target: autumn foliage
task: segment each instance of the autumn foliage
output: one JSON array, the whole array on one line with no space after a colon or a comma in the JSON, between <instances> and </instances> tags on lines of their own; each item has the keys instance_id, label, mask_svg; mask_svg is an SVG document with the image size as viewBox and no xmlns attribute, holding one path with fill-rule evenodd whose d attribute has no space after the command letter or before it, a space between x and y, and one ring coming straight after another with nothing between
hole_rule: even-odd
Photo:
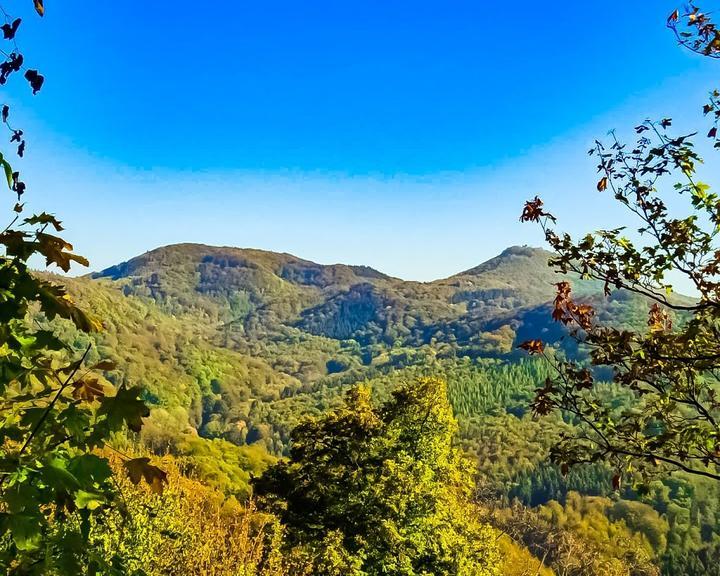
<instances>
[{"instance_id":1,"label":"autumn foliage","mask_svg":"<svg viewBox=\"0 0 720 576\"><path fill-rule=\"evenodd\" d=\"M538 223L555 254L550 263L558 272L601 283L605 297L619 290L636 294L647 300L647 329L637 330L600 323L591 302L574 299L569 281L558 282L552 315L588 355L589 362L571 361L547 354L542 344L534 340L520 346L529 352L546 356L556 371L538 390L534 405L536 412L561 411L580 424L576 432L565 436L552 453L564 466L584 462L611 461L616 468L615 486L619 488L621 475L654 474L667 467L720 480L720 276L720 244L720 198L696 174L701 159L693 143L694 134L672 135L670 118L647 120L634 128L635 142L625 143L611 131L609 144L597 141L588 153L596 158L600 176L596 188L600 193L609 193L639 221L633 241L622 227L600 230L577 240L553 230L556 220L536 197L526 203L520 220ZM667 21L683 46L708 57L719 56L719 34L708 16L692 5L687 13L674 12ZM600 373L633 400L621 408L596 394ZM707 135L717 146L718 94L714 91L702 112L715 120ZM682 276L697 296L693 299L674 295L670 277ZM679 196L678 202L666 200L671 193Z\"/></svg>"},{"instance_id":2,"label":"autumn foliage","mask_svg":"<svg viewBox=\"0 0 720 576\"><path fill-rule=\"evenodd\" d=\"M56 267L66 272L75 264L88 265L87 259L74 253L72 245L58 235L64 230L59 218L44 212L25 216L23 197L28 187L2 153L0 163L8 191L16 198L7 224L0 234L0 475L0 567L6 574L79 573L84 571L114 573L117 558L101 559L89 545L89 527L96 515L119 506L108 461L97 453L116 435L128 430L139 432L143 418L149 414L139 387L113 386L102 375L115 367L109 361L89 362L91 346L79 351L57 336L50 323L57 318L67 320L84 333L100 331L103 325L76 305L64 287L30 270L30 258L42 258L47 267ZM3 10L6 21L2 27L6 60L0 64L0 85L26 67L15 38L23 20L11 17ZM157 490L161 489L165 474L144 459L127 459L126 466L133 482L145 478ZM24 131L12 126L9 105L2 105L1 120L10 133L10 143L20 159L25 155ZM36 69L25 69L24 77L34 95L42 89L44 78ZM45 8L41 0L35 0L35 9L42 17Z\"/></svg>"}]
</instances>

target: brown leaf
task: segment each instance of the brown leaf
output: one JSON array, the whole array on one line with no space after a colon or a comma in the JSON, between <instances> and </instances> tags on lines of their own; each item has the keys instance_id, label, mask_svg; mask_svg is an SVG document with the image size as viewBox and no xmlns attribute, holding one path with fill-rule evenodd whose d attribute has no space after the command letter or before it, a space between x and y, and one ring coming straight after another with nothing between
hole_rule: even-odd
<instances>
[{"instance_id":1,"label":"brown leaf","mask_svg":"<svg viewBox=\"0 0 720 576\"><path fill-rule=\"evenodd\" d=\"M91 367L91 369L95 370L99 370L108 371L114 370L117 368L117 364L113 361L105 359L106 360L102 360Z\"/></svg>"},{"instance_id":2,"label":"brown leaf","mask_svg":"<svg viewBox=\"0 0 720 576\"><path fill-rule=\"evenodd\" d=\"M582 369L577 375L575 379L575 388L578 390L588 389L592 388L594 380L590 371L586 369Z\"/></svg>"},{"instance_id":3,"label":"brown leaf","mask_svg":"<svg viewBox=\"0 0 720 576\"><path fill-rule=\"evenodd\" d=\"M42 17L42 15L43 17L45 12L44 5L44 1L42 0L34 0L34 4L36 12Z\"/></svg>"},{"instance_id":4,"label":"brown leaf","mask_svg":"<svg viewBox=\"0 0 720 576\"><path fill-rule=\"evenodd\" d=\"M530 354L541 354L544 350L544 343L540 340L535 339L531 340L528 340L521 343L518 348L526 351Z\"/></svg>"},{"instance_id":5,"label":"brown leaf","mask_svg":"<svg viewBox=\"0 0 720 576\"><path fill-rule=\"evenodd\" d=\"M608 183L608 179L605 175L598 183L597 186L597 190L600 192L606 191Z\"/></svg>"},{"instance_id":6,"label":"brown leaf","mask_svg":"<svg viewBox=\"0 0 720 576\"><path fill-rule=\"evenodd\" d=\"M74 398L91 402L97 398L101 398L105 396L104 387L97 377L93 375L87 375L79 380L78 380L73 383L73 390L72 394Z\"/></svg>"},{"instance_id":7,"label":"brown leaf","mask_svg":"<svg viewBox=\"0 0 720 576\"><path fill-rule=\"evenodd\" d=\"M128 477L132 483L137 485L143 477L148 484L152 492L159 494L163 492L163 486L167 481L167 474L163 470L151 464L149 458L145 457L141 457L128 460L124 464Z\"/></svg>"},{"instance_id":8,"label":"brown leaf","mask_svg":"<svg viewBox=\"0 0 720 576\"><path fill-rule=\"evenodd\" d=\"M672 329L672 321L667 312L660 307L656 302L649 308L648 320L647 324L652 332L667 331Z\"/></svg>"},{"instance_id":9,"label":"brown leaf","mask_svg":"<svg viewBox=\"0 0 720 576\"><path fill-rule=\"evenodd\" d=\"M543 203L541 199L537 196L532 200L526 202L520 220L522 222L539 222L541 217L544 217L553 221L554 222L556 221L555 217L542 209Z\"/></svg>"}]
</instances>

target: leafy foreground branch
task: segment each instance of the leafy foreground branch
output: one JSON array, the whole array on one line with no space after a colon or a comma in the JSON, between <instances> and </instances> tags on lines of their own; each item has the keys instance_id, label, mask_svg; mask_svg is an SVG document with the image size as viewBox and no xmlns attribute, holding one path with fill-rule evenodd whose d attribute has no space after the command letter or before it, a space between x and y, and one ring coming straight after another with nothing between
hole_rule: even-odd
<instances>
[{"instance_id":1,"label":"leafy foreground branch","mask_svg":"<svg viewBox=\"0 0 720 576\"><path fill-rule=\"evenodd\" d=\"M650 473L665 467L720 481L720 244L720 197L696 176L702 161L693 144L694 134L670 135L671 119L654 122L648 120L635 127L636 141L629 145L611 133L609 144L596 141L589 154L598 158L598 192L609 192L639 222L634 242L623 228L600 230L577 241L552 229L556 219L537 197L527 202L520 220L539 223L556 255L549 262L560 273L574 272L584 278L602 281L606 297L617 290L639 294L648 300L647 330L639 331L601 324L591 303L574 300L569 282L559 282L552 315L589 354L589 365L549 356L540 340L527 341L520 346L532 354L546 355L556 371L537 392L533 407L538 415L560 410L567 418L580 424L574 433L565 435L552 454L564 467L577 463L608 461L618 470L613 483L618 488L622 473ZM692 5L686 14L673 13L667 21L683 45L704 56L717 57L719 35L708 16ZM715 119L707 134L717 150L718 92L713 92L703 112ZM629 394L630 401L624 405L596 392L608 376L623 394ZM674 296L668 276L682 277L698 296L694 300ZM685 20L686 26L679 32L679 20Z\"/></svg>"},{"instance_id":2,"label":"leafy foreground branch","mask_svg":"<svg viewBox=\"0 0 720 576\"><path fill-rule=\"evenodd\" d=\"M107 559L88 546L90 527L95 516L120 507L109 463L98 451L116 434L127 428L137 433L149 411L142 400L140 388L113 388L100 374L115 367L108 361L89 362L91 346L79 354L43 324L58 317L70 320L81 332L100 331L101 325L78 308L61 285L47 281L29 269L29 260L40 257L48 267L56 266L66 272L74 262L87 266L87 260L73 252L73 247L58 235L63 229L59 220L45 212L23 218L26 185L1 153L0 161L9 190L17 197L9 223L0 233L0 447L0 569L7 574L46 574L123 573L121 560L114 555ZM15 39L22 21L2 11L6 21L2 28L4 40L12 45L0 66L0 85L25 67ZM150 464L148 458L127 459L124 465L131 480L137 483L142 477L156 490L161 490L166 473ZM1 121L11 131L10 144L17 144L17 154L21 159L26 151L23 131L10 126L10 107L2 106ZM23 74L34 94L39 93L45 78L30 68ZM41 16L45 13L42 0L35 0L35 9ZM29 317L39 315L42 320L32 324Z\"/></svg>"}]
</instances>

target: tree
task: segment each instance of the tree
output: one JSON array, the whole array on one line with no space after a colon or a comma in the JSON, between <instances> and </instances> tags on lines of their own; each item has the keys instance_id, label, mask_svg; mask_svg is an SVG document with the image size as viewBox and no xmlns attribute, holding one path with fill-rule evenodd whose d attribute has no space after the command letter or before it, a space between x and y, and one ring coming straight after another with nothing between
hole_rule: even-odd
<instances>
[{"instance_id":1,"label":"tree","mask_svg":"<svg viewBox=\"0 0 720 576\"><path fill-rule=\"evenodd\" d=\"M278 545L281 535L275 517L255 511L252 500L242 504L221 491L186 475L181 462L170 456L162 457L162 466L168 475L168 483L161 495L144 485L135 485L121 474L122 461L115 454L107 453L129 510L126 515L117 511L103 516L102 523L93 524L93 544L104 551L107 557L112 557L118 549L124 551L126 574L137 574L140 570L149 576L292 576L302 576L302 572L286 572L283 567Z\"/></svg>"},{"instance_id":2,"label":"tree","mask_svg":"<svg viewBox=\"0 0 720 576\"><path fill-rule=\"evenodd\" d=\"M345 405L320 418L307 420L293 430L290 458L269 469L255 484L257 495L279 516L287 531L287 543L292 553L311 557L318 575L445 575L480 576L498 573L493 531L476 520L471 501L472 475L461 453L453 445L456 424L448 401L445 382L426 378L404 386L394 392L391 400L381 407L373 406L368 388L354 388L347 394Z\"/></svg>"},{"instance_id":3,"label":"tree","mask_svg":"<svg viewBox=\"0 0 720 576\"><path fill-rule=\"evenodd\" d=\"M17 197L10 223L0 233L0 437L0 566L6 574L70 574L123 572L121 558L113 557L108 564L88 546L91 519L118 505L107 459L94 452L126 426L138 432L148 411L137 388L113 389L100 373L115 368L108 361L88 362L92 348L76 351L57 337L50 322L57 317L72 321L83 332L99 331L102 325L77 307L62 286L29 269L29 259L41 256L48 267L55 266L67 272L74 263L87 265L86 259L72 252L72 246L56 234L64 230L56 216L43 212L23 218L25 184L2 153L0 161L8 187ZM0 27L9 46L5 62L0 63L0 84L4 85L12 75L24 69L24 59L14 39L22 21L2 10L6 23ZM158 491L165 475L145 458L125 460L126 469L132 481L139 482L143 477ZM21 159L25 152L24 131L11 127L9 106L3 105L0 114L2 122L11 132L10 140ZM25 69L24 76L34 94L40 91L45 78L34 69ZM33 0L37 13L44 15L43 0Z\"/></svg>"},{"instance_id":4,"label":"tree","mask_svg":"<svg viewBox=\"0 0 720 576\"><path fill-rule=\"evenodd\" d=\"M609 461L618 469L613 481L617 489L623 472L652 472L655 468L678 469L720 481L720 245L720 197L695 176L701 160L691 141L696 134L671 135L671 118L647 121L635 127L636 143L627 145L611 131L609 144L596 141L589 154L598 158L598 192L609 192L640 222L634 241L620 228L597 231L578 240L552 230L556 220L538 197L527 202L520 220L540 223L555 254L549 263L558 271L601 282L606 296L618 289L641 296L647 304L647 327L637 331L600 323L590 302L574 300L568 280L558 282L552 317L569 328L569 335L590 353L590 365L551 357L540 340L526 341L520 346L532 354L545 355L556 369L535 396L534 409L540 415L559 409L579 425L553 449L553 455L565 471L569 465L582 462ZM720 35L708 17L693 6L685 13L673 12L667 22L682 45L711 58L720 55ZM599 368L611 369L613 380L631 399L619 408L609 394L599 394ZM714 90L703 112L715 120L707 135L718 150L717 123L720 118L720 93ZM697 299L674 296L668 274L682 274L696 291ZM679 197L668 202L671 193Z\"/></svg>"}]
</instances>

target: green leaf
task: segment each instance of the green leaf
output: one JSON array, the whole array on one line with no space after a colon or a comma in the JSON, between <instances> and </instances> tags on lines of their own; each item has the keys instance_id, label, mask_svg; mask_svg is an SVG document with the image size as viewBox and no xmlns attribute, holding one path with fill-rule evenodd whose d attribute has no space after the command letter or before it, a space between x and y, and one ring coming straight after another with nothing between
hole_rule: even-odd
<instances>
[{"instance_id":1,"label":"green leaf","mask_svg":"<svg viewBox=\"0 0 720 576\"><path fill-rule=\"evenodd\" d=\"M68 469L80 482L84 486L100 485L109 479L112 475L112 471L107 460L96 455L86 453L75 457L70 460L68 464Z\"/></svg>"},{"instance_id":2,"label":"green leaf","mask_svg":"<svg viewBox=\"0 0 720 576\"><path fill-rule=\"evenodd\" d=\"M83 490L78 490L74 496L74 502L77 508L93 511L108 503L106 497L102 494L98 492L91 492Z\"/></svg>"},{"instance_id":3,"label":"green leaf","mask_svg":"<svg viewBox=\"0 0 720 576\"><path fill-rule=\"evenodd\" d=\"M44 523L42 517L25 514L5 514L1 522L8 527L17 548L22 551L30 551L38 549L42 541L42 529Z\"/></svg>"},{"instance_id":4,"label":"green leaf","mask_svg":"<svg viewBox=\"0 0 720 576\"><path fill-rule=\"evenodd\" d=\"M68 461L61 458L55 457L43 466L40 471L42 477L48 485L57 491L64 491L70 493L74 492L80 488L79 480L67 469Z\"/></svg>"},{"instance_id":5,"label":"green leaf","mask_svg":"<svg viewBox=\"0 0 720 576\"><path fill-rule=\"evenodd\" d=\"M142 419L149 416L149 409L141 399L142 390L139 386L130 388L121 388L115 396L104 398L98 411L98 416L104 416L110 429L114 431L122 428L123 424L127 424L128 428L135 432L139 432L142 427L143 423Z\"/></svg>"},{"instance_id":6,"label":"green leaf","mask_svg":"<svg viewBox=\"0 0 720 576\"><path fill-rule=\"evenodd\" d=\"M9 189L12 189L13 183L12 168L10 164L5 160L2 154L0 154L0 165L1 163L5 174Z\"/></svg>"}]
</instances>

